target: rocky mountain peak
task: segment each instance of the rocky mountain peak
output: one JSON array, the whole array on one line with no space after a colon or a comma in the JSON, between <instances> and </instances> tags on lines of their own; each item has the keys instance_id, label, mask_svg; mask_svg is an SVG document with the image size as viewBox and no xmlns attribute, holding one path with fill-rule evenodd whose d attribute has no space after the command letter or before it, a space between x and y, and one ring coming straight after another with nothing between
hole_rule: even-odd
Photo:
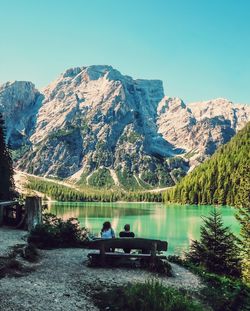
<instances>
[{"instance_id":1,"label":"rocky mountain peak","mask_svg":"<svg viewBox=\"0 0 250 311\"><path fill-rule=\"evenodd\" d=\"M164 96L164 97L160 102L158 106L157 111L158 114L169 113L175 112L184 109L186 109L186 105L184 103L181 99L176 97L172 97Z\"/></svg>"},{"instance_id":2,"label":"rocky mountain peak","mask_svg":"<svg viewBox=\"0 0 250 311\"><path fill-rule=\"evenodd\" d=\"M16 81L12 82L8 82L0 86L0 111L3 115L7 126L7 131L6 135L7 143L12 145L13 147L22 145L28 143L28 137L32 131L33 123L33 117L37 112L40 106L42 96L39 92L35 87L33 83L26 81Z\"/></svg>"},{"instance_id":3,"label":"rocky mountain peak","mask_svg":"<svg viewBox=\"0 0 250 311\"><path fill-rule=\"evenodd\" d=\"M6 108L8 107L13 109L18 108L22 108L20 105L26 104L27 105L34 101L35 98L39 92L35 88L34 84L30 82L26 81L15 81L13 82L8 82L0 86L0 105Z\"/></svg>"},{"instance_id":4,"label":"rocky mountain peak","mask_svg":"<svg viewBox=\"0 0 250 311\"><path fill-rule=\"evenodd\" d=\"M171 185L188 171L192 167L212 154L218 146L226 142L249 120L250 108L242 105L236 105L224 99L219 99L186 105L180 98L164 96L162 81L137 79L122 74L111 66L101 65L70 68L39 93L31 82L22 82L6 83L0 87L0 108L6 120L7 130L7 140L12 144L17 168L38 175L77 179L88 185L110 187L114 185L130 189Z\"/></svg>"}]
</instances>

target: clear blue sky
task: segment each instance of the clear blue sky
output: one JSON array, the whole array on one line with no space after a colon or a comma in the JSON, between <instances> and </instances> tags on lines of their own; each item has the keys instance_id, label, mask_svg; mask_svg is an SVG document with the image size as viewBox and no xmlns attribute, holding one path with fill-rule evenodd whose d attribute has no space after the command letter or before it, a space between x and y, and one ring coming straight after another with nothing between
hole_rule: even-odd
<instances>
[{"instance_id":1,"label":"clear blue sky","mask_svg":"<svg viewBox=\"0 0 250 311\"><path fill-rule=\"evenodd\" d=\"M30 80L39 88L44 87L57 77L60 73L73 66L81 66L95 64L106 64L111 65L123 73L133 76L134 78L161 79L164 83L165 94L171 96L179 96L187 102L220 97L224 97L236 102L250 103L250 1L245 0L110 0L0 0L0 84L9 80Z\"/></svg>"}]
</instances>

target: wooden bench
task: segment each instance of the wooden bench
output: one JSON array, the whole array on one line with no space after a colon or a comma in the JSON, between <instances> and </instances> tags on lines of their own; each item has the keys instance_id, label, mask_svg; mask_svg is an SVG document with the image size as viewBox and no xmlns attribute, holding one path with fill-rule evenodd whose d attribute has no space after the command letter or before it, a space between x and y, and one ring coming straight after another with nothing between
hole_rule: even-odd
<instances>
[{"instance_id":1,"label":"wooden bench","mask_svg":"<svg viewBox=\"0 0 250 311\"><path fill-rule=\"evenodd\" d=\"M104 265L109 261L113 262L115 260L135 258L138 259L142 259L153 264L154 264L156 257L158 257L162 259L166 259L166 256L161 255L156 252L167 251L168 243L165 241L156 240L140 238L116 238L112 239L100 239L89 241L87 247L90 249L94 249L99 250L99 253L89 253L88 257L92 263ZM139 249L140 253L123 253L122 249L131 249L131 251ZM113 252L109 250L121 249L120 252Z\"/></svg>"}]
</instances>

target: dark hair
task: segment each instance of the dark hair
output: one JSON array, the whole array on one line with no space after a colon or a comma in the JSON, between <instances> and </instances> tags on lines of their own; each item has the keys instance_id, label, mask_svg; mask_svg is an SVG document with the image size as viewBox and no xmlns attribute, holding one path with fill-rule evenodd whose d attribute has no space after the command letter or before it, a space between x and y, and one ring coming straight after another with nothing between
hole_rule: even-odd
<instances>
[{"instance_id":1,"label":"dark hair","mask_svg":"<svg viewBox=\"0 0 250 311\"><path fill-rule=\"evenodd\" d=\"M111 227L111 223L108 221L107 221L103 223L103 226L101 232L103 232L109 230Z\"/></svg>"},{"instance_id":2,"label":"dark hair","mask_svg":"<svg viewBox=\"0 0 250 311\"><path fill-rule=\"evenodd\" d=\"M130 231L130 225L128 224L127 223L124 227L125 232L126 231Z\"/></svg>"}]
</instances>

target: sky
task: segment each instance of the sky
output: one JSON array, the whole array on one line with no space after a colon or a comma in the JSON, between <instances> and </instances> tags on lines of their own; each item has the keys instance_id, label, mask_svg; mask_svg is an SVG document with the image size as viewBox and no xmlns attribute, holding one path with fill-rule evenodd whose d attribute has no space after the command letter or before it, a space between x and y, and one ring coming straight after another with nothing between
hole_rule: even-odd
<instances>
[{"instance_id":1,"label":"sky","mask_svg":"<svg viewBox=\"0 0 250 311\"><path fill-rule=\"evenodd\" d=\"M246 0L60 0L0 0L0 85L6 81L21 80L32 81L39 90L49 84L68 68L79 66L106 64L111 65L122 73L137 78L162 80L164 84L164 91L167 96L177 96L183 99L185 103L223 97L238 103L250 103L250 1Z\"/></svg>"}]
</instances>

